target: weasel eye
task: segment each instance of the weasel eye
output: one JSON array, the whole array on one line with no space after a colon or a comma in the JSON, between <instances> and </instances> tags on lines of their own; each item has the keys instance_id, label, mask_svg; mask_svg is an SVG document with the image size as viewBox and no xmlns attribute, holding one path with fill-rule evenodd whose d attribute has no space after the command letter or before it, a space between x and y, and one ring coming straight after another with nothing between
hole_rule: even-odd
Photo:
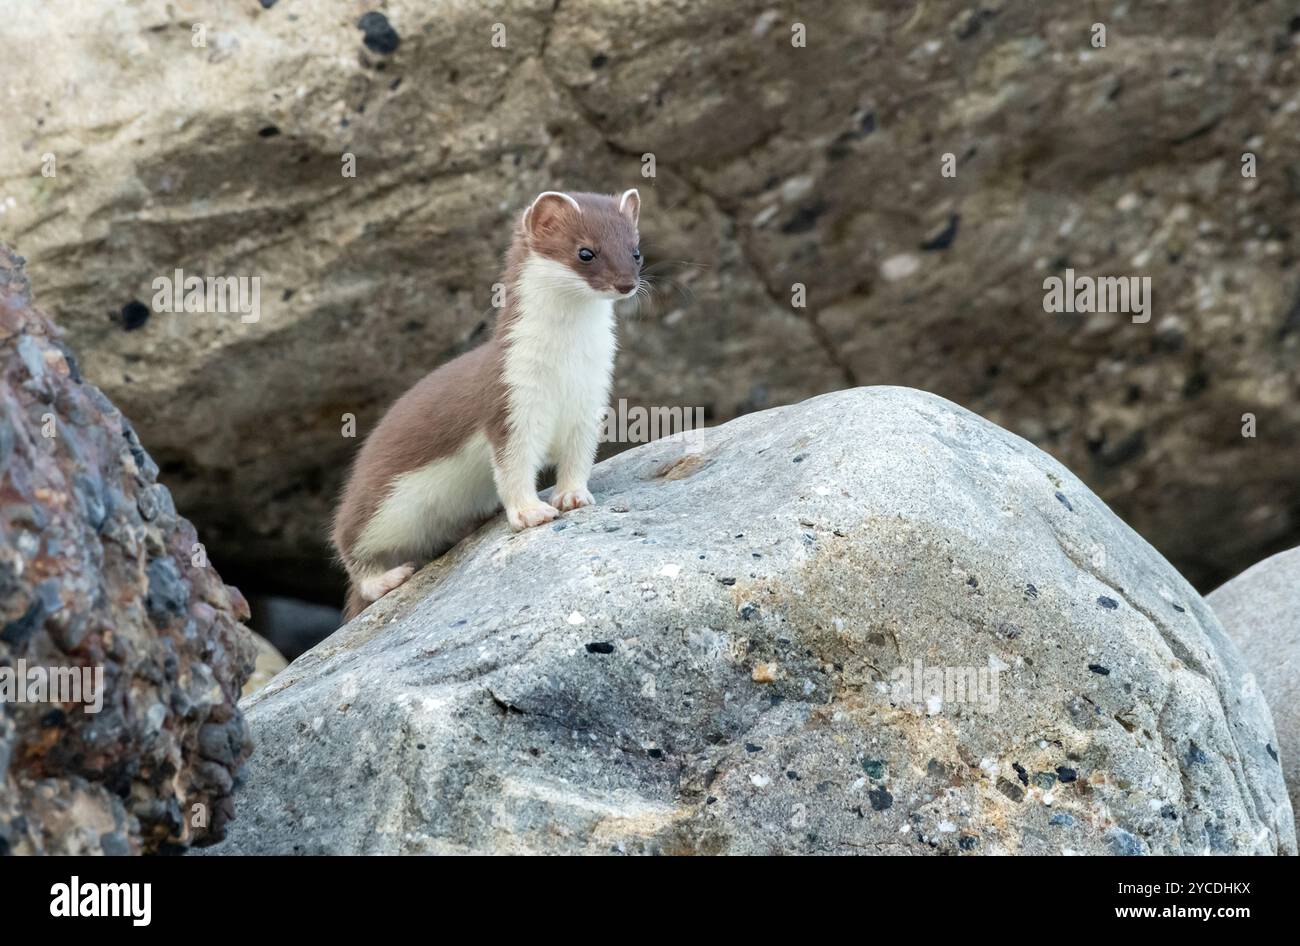
<instances>
[{"instance_id":1,"label":"weasel eye","mask_svg":"<svg viewBox=\"0 0 1300 946\"><path fill-rule=\"evenodd\" d=\"M579 259L584 262L590 262L594 259L596 255L594 251L586 247L579 248L578 255Z\"/></svg>"},{"instance_id":2,"label":"weasel eye","mask_svg":"<svg viewBox=\"0 0 1300 946\"><path fill-rule=\"evenodd\" d=\"M637 248L633 250L632 255L633 259L639 261L641 258L641 251Z\"/></svg>"}]
</instances>

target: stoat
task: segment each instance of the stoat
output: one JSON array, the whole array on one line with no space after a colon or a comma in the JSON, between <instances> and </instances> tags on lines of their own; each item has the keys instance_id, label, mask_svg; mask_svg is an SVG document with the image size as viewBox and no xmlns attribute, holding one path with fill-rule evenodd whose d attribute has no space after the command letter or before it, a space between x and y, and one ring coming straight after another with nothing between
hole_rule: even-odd
<instances>
[{"instance_id":1,"label":"stoat","mask_svg":"<svg viewBox=\"0 0 1300 946\"><path fill-rule=\"evenodd\" d=\"M507 257L504 304L490 340L429 373L393 404L364 442L349 476L334 517L332 539L350 580L344 616L349 619L408 579L420 565L442 554L503 506L510 524L516 531L549 522L562 512L594 503L587 480L595 459L601 414L607 404L615 353L614 302L634 296L640 284L639 193L634 188L618 196L547 191L537 197L519 218ZM540 470L554 464L557 480L549 504L539 498L536 485Z\"/></svg>"}]
</instances>

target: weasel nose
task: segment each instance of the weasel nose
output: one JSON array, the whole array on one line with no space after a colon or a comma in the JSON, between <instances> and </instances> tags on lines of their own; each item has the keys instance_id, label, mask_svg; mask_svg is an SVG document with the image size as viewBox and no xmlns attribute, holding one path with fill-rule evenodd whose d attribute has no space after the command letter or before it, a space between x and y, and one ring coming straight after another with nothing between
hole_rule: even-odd
<instances>
[{"instance_id":1,"label":"weasel nose","mask_svg":"<svg viewBox=\"0 0 1300 946\"><path fill-rule=\"evenodd\" d=\"M630 282L628 283L622 283L615 286L617 292L625 295L633 291L636 284Z\"/></svg>"}]
</instances>

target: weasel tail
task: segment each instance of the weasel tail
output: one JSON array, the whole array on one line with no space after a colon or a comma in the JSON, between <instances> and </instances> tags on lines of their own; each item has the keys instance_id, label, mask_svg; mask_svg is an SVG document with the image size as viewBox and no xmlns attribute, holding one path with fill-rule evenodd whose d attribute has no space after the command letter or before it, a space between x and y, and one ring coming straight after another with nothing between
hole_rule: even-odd
<instances>
[{"instance_id":1,"label":"weasel tail","mask_svg":"<svg viewBox=\"0 0 1300 946\"><path fill-rule=\"evenodd\" d=\"M421 565L441 555L502 508L516 531L543 524L567 511L595 503L587 482L595 458L601 413L607 405L616 348L614 303L634 295L640 286L639 193L631 189L618 196L548 191L538 196L520 218L507 258L505 305L489 340L425 376L394 403L366 439L352 467L334 517L332 540L350 579L345 615L348 620L406 581ZM540 471L554 465L557 481L548 504L538 497L536 485Z\"/></svg>"}]
</instances>

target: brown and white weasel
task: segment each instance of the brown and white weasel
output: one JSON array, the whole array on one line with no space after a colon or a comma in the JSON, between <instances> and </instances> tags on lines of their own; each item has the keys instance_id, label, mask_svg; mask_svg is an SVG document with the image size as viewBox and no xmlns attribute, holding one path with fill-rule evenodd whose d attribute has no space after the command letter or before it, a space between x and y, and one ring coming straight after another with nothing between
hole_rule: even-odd
<instances>
[{"instance_id":1,"label":"brown and white weasel","mask_svg":"<svg viewBox=\"0 0 1300 946\"><path fill-rule=\"evenodd\" d=\"M635 295L640 285L639 194L634 188L617 197L583 193L542 192L522 214L507 255L505 302L490 340L428 374L393 404L360 449L336 511L332 539L350 579L345 615L349 620L371 603L401 585L422 564L442 554L503 506L511 526L517 530L549 522L559 514L595 502L586 485L596 452L601 414L607 404L615 351L614 302ZM540 470L554 464L557 480L549 505L538 497L536 482Z\"/></svg>"}]
</instances>

